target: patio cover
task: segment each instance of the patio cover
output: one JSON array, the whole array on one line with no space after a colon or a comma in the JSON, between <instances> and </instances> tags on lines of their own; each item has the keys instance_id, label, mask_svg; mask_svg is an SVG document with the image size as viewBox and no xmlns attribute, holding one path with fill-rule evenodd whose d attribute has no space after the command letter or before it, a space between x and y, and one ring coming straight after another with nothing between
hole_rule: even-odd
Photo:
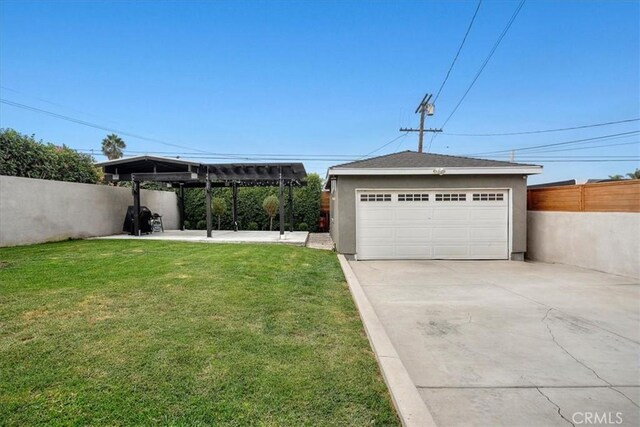
<instances>
[{"instance_id":1,"label":"patio cover","mask_svg":"<svg viewBox=\"0 0 640 427\"><path fill-rule=\"evenodd\" d=\"M238 229L237 218L237 186L279 186L280 205L280 234L284 234L284 186L289 186L289 198L290 212L292 216L292 187L305 185L306 172L303 163L246 163L210 164L174 158L146 155L142 155L96 163L102 168L106 182L132 181L134 203L134 234L139 234L139 230L140 182L163 182L179 188L181 220L181 228L184 229L184 188L195 187L204 187L206 196L207 236L211 238L212 230L211 199L211 188L227 186L232 187L234 231ZM293 218L290 218L290 227L293 227Z\"/></svg>"}]
</instances>

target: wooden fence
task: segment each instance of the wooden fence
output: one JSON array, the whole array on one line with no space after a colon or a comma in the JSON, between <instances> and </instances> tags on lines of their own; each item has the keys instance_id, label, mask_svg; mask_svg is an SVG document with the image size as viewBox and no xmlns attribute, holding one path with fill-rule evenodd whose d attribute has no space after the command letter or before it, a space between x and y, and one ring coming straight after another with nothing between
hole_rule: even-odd
<instances>
[{"instance_id":1,"label":"wooden fence","mask_svg":"<svg viewBox=\"0 0 640 427\"><path fill-rule=\"evenodd\" d=\"M529 189L527 193L527 202L528 210L541 211L595 212L640 212L640 179L632 180L615 181L600 183Z\"/></svg>"},{"instance_id":2,"label":"wooden fence","mask_svg":"<svg viewBox=\"0 0 640 427\"><path fill-rule=\"evenodd\" d=\"M328 215L330 211L330 192L328 191L323 191L321 194L321 214L326 214Z\"/></svg>"}]
</instances>

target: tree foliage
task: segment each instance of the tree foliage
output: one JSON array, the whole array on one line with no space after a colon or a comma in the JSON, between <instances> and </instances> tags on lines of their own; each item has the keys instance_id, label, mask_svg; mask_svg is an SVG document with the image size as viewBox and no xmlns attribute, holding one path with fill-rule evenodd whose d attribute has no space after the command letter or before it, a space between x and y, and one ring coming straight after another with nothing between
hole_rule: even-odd
<instances>
[{"instance_id":1,"label":"tree foliage","mask_svg":"<svg viewBox=\"0 0 640 427\"><path fill-rule=\"evenodd\" d=\"M216 197L212 199L212 213L217 216L218 222L218 230L222 229L221 228L221 217L226 211L226 207L227 207L226 203L224 199L219 197Z\"/></svg>"},{"instance_id":2,"label":"tree foliage","mask_svg":"<svg viewBox=\"0 0 640 427\"><path fill-rule=\"evenodd\" d=\"M98 183L100 179L100 173L94 165L94 160L90 155L80 153L64 145L60 146L36 140L34 136L24 135L12 129L0 129L0 175L4 175L63 181L85 183Z\"/></svg>"},{"instance_id":3,"label":"tree foliage","mask_svg":"<svg viewBox=\"0 0 640 427\"><path fill-rule=\"evenodd\" d=\"M266 197L263 201L262 206L270 220L270 225L269 230L273 230L273 217L278 213L279 209L279 201L277 197L272 195Z\"/></svg>"},{"instance_id":4,"label":"tree foliage","mask_svg":"<svg viewBox=\"0 0 640 427\"><path fill-rule=\"evenodd\" d=\"M238 191L238 220L239 228L246 230L254 228L260 230L268 230L270 220L261 206L266 197L272 195L277 197L278 191L277 187L240 187ZM307 185L302 187L295 187L293 193L293 203L294 229L298 230L301 223L307 224L309 231L316 231L318 218L320 217L320 199L322 187L322 179L316 174L309 174L306 181ZM198 222L206 219L204 189L200 188L185 189L185 219L191 224L197 226ZM223 199L228 208L232 203L232 196L230 188L213 188L213 197ZM221 216L221 229L233 229L233 217L231 209L226 209ZM290 216L288 203L285 203L285 218L288 223ZM285 202L288 202L288 189L285 193Z\"/></svg>"},{"instance_id":5,"label":"tree foliage","mask_svg":"<svg viewBox=\"0 0 640 427\"><path fill-rule=\"evenodd\" d=\"M626 177L630 179L640 179L640 169L636 168L633 172L626 173ZM616 175L609 175L609 179L614 180L621 180L626 179L624 175L618 174L614 174Z\"/></svg>"},{"instance_id":6,"label":"tree foliage","mask_svg":"<svg viewBox=\"0 0 640 427\"><path fill-rule=\"evenodd\" d=\"M122 138L115 134L108 134L102 141L102 151L105 156L110 160L118 159L123 156L123 151L126 147L126 144Z\"/></svg>"}]
</instances>

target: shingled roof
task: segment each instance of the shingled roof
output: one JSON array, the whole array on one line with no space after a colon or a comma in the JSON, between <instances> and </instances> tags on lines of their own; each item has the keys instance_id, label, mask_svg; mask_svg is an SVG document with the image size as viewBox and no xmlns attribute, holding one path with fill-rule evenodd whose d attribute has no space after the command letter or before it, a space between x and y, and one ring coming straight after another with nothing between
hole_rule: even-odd
<instances>
[{"instance_id":1,"label":"shingled roof","mask_svg":"<svg viewBox=\"0 0 640 427\"><path fill-rule=\"evenodd\" d=\"M367 159L360 160L348 163L332 166L331 169L350 168L374 169L387 168L449 168L453 167L457 168L506 167L534 166L532 165L502 161L436 154L430 153L421 153L408 150L402 152L394 153Z\"/></svg>"}]
</instances>

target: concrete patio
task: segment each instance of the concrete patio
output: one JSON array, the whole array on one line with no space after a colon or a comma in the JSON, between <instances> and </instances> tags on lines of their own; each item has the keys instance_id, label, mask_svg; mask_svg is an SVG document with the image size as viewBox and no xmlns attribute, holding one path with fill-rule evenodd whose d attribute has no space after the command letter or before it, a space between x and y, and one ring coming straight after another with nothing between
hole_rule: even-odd
<instances>
[{"instance_id":1,"label":"concrete patio","mask_svg":"<svg viewBox=\"0 0 640 427\"><path fill-rule=\"evenodd\" d=\"M120 234L108 236L97 237L94 239L111 239L120 240L139 239L211 243L274 243L287 244L299 246L305 246L309 233L304 231L285 232L282 239L278 231L236 231L228 230L212 231L212 238L206 238L206 230L166 230L165 232L153 233L147 235L135 236L127 234Z\"/></svg>"}]
</instances>

